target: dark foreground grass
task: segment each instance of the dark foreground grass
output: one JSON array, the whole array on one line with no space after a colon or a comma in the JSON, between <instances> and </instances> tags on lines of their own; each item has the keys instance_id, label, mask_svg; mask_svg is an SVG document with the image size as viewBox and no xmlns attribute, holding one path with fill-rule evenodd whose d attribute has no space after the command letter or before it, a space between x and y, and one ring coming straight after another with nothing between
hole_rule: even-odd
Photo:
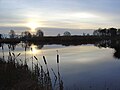
<instances>
[{"instance_id":1,"label":"dark foreground grass","mask_svg":"<svg viewBox=\"0 0 120 90\"><path fill-rule=\"evenodd\" d=\"M26 66L28 65L16 64L11 61L7 61L9 62L3 61L1 58L0 60L0 90L42 90L42 87L41 89L39 85L38 87L37 79L35 75L36 74L33 74L29 69L28 71L28 66Z\"/></svg>"},{"instance_id":2,"label":"dark foreground grass","mask_svg":"<svg viewBox=\"0 0 120 90\"><path fill-rule=\"evenodd\" d=\"M59 67L59 56L57 53L57 61L56 59L58 68L58 74L55 73L53 69L52 70L53 73L55 77L55 81L54 85L51 84L53 84L51 79L48 66L47 61L45 57L44 55L43 57L44 65L46 66L46 70L43 69L43 65L40 64L37 57L36 56L32 56L32 61L33 59L37 60L37 63L36 64L32 62L32 70L30 70L27 64L26 60L26 58L24 64L23 61L21 59L17 59L17 57L19 57L21 53L20 53L17 55L13 54L9 48L9 51L8 60L5 60L4 55L3 58L0 58L0 90L63 90L63 83L60 76ZM4 52L4 48L2 48L3 50Z\"/></svg>"}]
</instances>

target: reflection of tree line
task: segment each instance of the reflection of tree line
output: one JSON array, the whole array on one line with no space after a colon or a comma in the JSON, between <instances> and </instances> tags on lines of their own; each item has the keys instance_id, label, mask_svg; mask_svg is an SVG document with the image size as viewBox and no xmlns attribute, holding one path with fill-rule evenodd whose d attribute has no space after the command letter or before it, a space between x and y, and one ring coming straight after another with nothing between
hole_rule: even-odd
<instances>
[{"instance_id":1,"label":"reflection of tree line","mask_svg":"<svg viewBox=\"0 0 120 90\"><path fill-rule=\"evenodd\" d=\"M38 79L40 80L39 85L41 86L40 88L51 88L46 90L52 90L54 87L54 89L58 87L59 87L59 90L62 90L63 88L63 83L61 79L61 77L59 71L59 56L57 53L57 59L58 73L56 74L53 69L51 69L53 73L55 78L55 82L53 86L51 86L51 82L52 83L50 79L51 79L49 73L50 75L49 70L49 69L47 65L47 61L45 57L43 55L43 60L45 64L46 68L47 71L44 71L43 68L39 62L38 64L38 58L36 56L32 56L33 59L34 57L34 60L37 60L37 64L31 63L34 64L34 69L31 70L35 73L33 74L38 77L38 75L39 75L43 76ZM13 54L15 53L14 52L16 48L17 44L10 44L8 45L9 51L9 58L13 57L11 58L14 58L11 60L12 62L11 61L12 65L16 64L14 65L18 67L17 68L15 67L16 68L15 71L19 66L19 68L28 67L27 64L27 58L26 53L27 49L28 49L32 48L30 46L33 44L31 43L26 43L28 42L24 43L21 44L22 48L24 48L25 54L25 59L23 63L23 61L19 61L19 63L17 62L15 63L14 61L19 59L16 58L15 60L14 57L18 55ZM107 39L109 40L103 40L99 42L94 43L94 45L100 48L102 47L106 48L109 47L107 48L111 48L115 49L115 52L113 56L116 58L120 59L120 41L118 40L113 40ZM1 47L3 55L3 60L2 58L3 62L5 60L4 55L4 44L1 44ZM45 45L38 44L40 43L35 43L35 44L39 50L40 49ZM56 83L58 80L58 84ZM13 52L13 53L11 52L12 50ZM40 65L39 67L37 66ZM20 72L19 74L21 75ZM70 45L69 43L68 45ZM7 63L9 63L8 61ZM38 88L37 90L39 90ZM42 89L44 90L46 89ZM21 67L22 66L24 67ZM46 84L46 87L45 86Z\"/></svg>"},{"instance_id":2,"label":"reflection of tree line","mask_svg":"<svg viewBox=\"0 0 120 90\"><path fill-rule=\"evenodd\" d=\"M115 50L114 55L113 55L116 58L120 59L120 40L110 40L109 38L108 40L103 40L99 42L94 43L95 46L99 47L100 49L101 47L107 48L108 47L108 48L111 48ZM40 49L43 48L44 45L36 44L38 49ZM63 44L64 46L70 46L71 44ZM80 45L83 45L80 43ZM79 44L76 44L76 45L79 45ZM92 43L93 44L93 43ZM73 44L72 44L73 45ZM75 45L75 44L74 45Z\"/></svg>"},{"instance_id":3,"label":"reflection of tree line","mask_svg":"<svg viewBox=\"0 0 120 90\"><path fill-rule=\"evenodd\" d=\"M41 49L45 46L42 44L36 43L25 42L24 44L23 42L21 46L23 47L21 48L28 49L32 46L31 45L35 44L34 45L38 48L36 49Z\"/></svg>"},{"instance_id":4,"label":"reflection of tree line","mask_svg":"<svg viewBox=\"0 0 120 90\"><path fill-rule=\"evenodd\" d=\"M102 40L98 42L90 43L90 44L94 44L95 46L99 47L100 49L101 47L107 48L108 47L108 48L111 48L115 50L114 55L113 55L116 58L120 59L120 40L114 39L112 41L111 39L107 39L107 40ZM73 44L73 43L72 44L71 43L60 44L65 46L70 46L70 45L82 45L82 43L76 43L76 44L75 43ZM38 43L35 44L37 46L37 49L42 49L45 46L43 44L42 45ZM29 44L29 47L31 46L31 44ZM89 43L87 43L88 45ZM83 43L84 44L84 43ZM85 43L86 44L86 43Z\"/></svg>"},{"instance_id":5,"label":"reflection of tree line","mask_svg":"<svg viewBox=\"0 0 120 90\"><path fill-rule=\"evenodd\" d=\"M106 38L108 39L103 39L99 40L95 41L97 40L94 41L90 40L92 41L88 41L87 39L83 41L79 41L79 40L75 43L71 42L67 42L63 43L59 42L61 43L57 43L55 44L60 44L66 46L75 45L90 44L95 44L95 46L100 47L105 47L106 48L107 47L115 49L114 57L119 58L120 58L120 43L119 38L114 38L110 39L112 38ZM30 49L30 48L32 44L36 45L37 49L42 49L43 48L45 44L40 42L36 42L32 41L34 42L24 42L21 44L22 48L26 49L24 50L29 49ZM18 44L14 44L12 43L8 45L10 46L10 48L14 51L17 45ZM3 46L5 45L1 44L0 43L0 47L5 48ZM81 39L82 40L85 38ZM105 30L107 30L106 28ZM118 31L120 31L119 29ZM117 32L117 29L116 30Z\"/></svg>"},{"instance_id":6,"label":"reflection of tree line","mask_svg":"<svg viewBox=\"0 0 120 90\"><path fill-rule=\"evenodd\" d=\"M108 48L106 47L114 49L115 51L113 56L116 58L120 59L120 41L118 40L104 40L102 41L101 41L95 44L95 46L99 47L100 49L101 47Z\"/></svg>"}]
</instances>

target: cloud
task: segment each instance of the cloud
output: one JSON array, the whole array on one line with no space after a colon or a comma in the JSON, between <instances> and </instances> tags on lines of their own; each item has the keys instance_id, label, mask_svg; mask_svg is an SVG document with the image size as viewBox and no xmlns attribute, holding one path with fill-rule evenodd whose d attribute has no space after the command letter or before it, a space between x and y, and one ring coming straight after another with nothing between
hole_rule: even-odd
<instances>
[{"instance_id":1,"label":"cloud","mask_svg":"<svg viewBox=\"0 0 120 90\"><path fill-rule=\"evenodd\" d=\"M79 28L96 28L101 26L102 27L109 27L110 25L119 27L119 23L120 23L119 19L120 9L119 10L120 1L118 0L1 0L0 3L0 12L1 10L0 17L0 24L6 26L4 25L9 25L13 24L17 26L23 25L31 19L33 19L41 23L43 23L43 26L50 27L54 27L52 26L58 27L77 28L81 27Z\"/></svg>"}]
</instances>

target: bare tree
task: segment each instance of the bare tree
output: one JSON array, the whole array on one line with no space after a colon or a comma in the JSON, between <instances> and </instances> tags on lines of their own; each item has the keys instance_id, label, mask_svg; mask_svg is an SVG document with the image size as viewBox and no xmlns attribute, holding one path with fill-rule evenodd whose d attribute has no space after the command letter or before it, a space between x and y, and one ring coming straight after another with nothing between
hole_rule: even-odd
<instances>
[{"instance_id":1,"label":"bare tree","mask_svg":"<svg viewBox=\"0 0 120 90\"><path fill-rule=\"evenodd\" d=\"M28 31L24 31L26 32L22 32L21 34L23 38L31 38L32 36L30 32Z\"/></svg>"},{"instance_id":2,"label":"bare tree","mask_svg":"<svg viewBox=\"0 0 120 90\"><path fill-rule=\"evenodd\" d=\"M71 33L67 31L65 31L63 35L64 36L71 36Z\"/></svg>"},{"instance_id":3,"label":"bare tree","mask_svg":"<svg viewBox=\"0 0 120 90\"><path fill-rule=\"evenodd\" d=\"M16 35L14 30L10 30L9 34L10 38L15 38L15 34Z\"/></svg>"},{"instance_id":4,"label":"bare tree","mask_svg":"<svg viewBox=\"0 0 120 90\"><path fill-rule=\"evenodd\" d=\"M37 30L36 35L38 37L43 37L44 35L44 34L42 30Z\"/></svg>"}]
</instances>

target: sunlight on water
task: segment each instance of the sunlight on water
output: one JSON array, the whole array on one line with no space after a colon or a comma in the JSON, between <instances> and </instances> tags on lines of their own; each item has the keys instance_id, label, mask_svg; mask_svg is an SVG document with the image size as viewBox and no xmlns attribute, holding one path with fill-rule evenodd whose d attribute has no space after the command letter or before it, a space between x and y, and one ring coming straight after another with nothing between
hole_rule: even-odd
<instances>
[{"instance_id":1,"label":"sunlight on water","mask_svg":"<svg viewBox=\"0 0 120 90\"><path fill-rule=\"evenodd\" d=\"M38 46L32 45L31 45L30 49L31 47L31 49L29 53L29 54L33 54L34 55L39 53L40 55L41 51L42 50L38 50L37 47Z\"/></svg>"}]
</instances>

